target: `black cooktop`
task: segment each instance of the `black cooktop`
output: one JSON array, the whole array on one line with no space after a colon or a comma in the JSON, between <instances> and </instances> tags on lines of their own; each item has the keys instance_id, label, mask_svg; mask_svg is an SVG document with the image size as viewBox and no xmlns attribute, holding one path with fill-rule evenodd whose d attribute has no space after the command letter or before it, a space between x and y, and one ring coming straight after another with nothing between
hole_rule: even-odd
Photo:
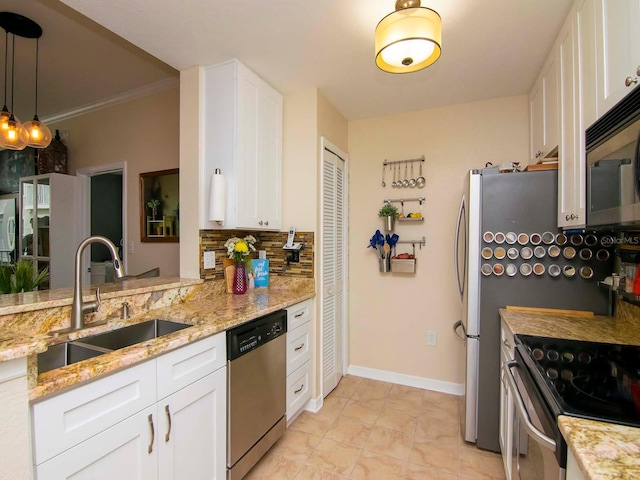
<instances>
[{"instance_id":1,"label":"black cooktop","mask_svg":"<svg viewBox=\"0 0 640 480\"><path fill-rule=\"evenodd\" d=\"M523 335L515 335L517 348L541 393L556 415L563 414L640 427L640 346L633 346L560 339Z\"/></svg>"}]
</instances>

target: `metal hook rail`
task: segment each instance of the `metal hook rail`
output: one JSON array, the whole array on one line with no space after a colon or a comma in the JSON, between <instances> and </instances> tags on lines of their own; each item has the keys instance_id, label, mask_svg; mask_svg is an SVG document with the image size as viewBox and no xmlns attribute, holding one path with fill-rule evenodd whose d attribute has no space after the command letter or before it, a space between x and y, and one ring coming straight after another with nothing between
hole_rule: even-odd
<instances>
[{"instance_id":1,"label":"metal hook rail","mask_svg":"<svg viewBox=\"0 0 640 480\"><path fill-rule=\"evenodd\" d=\"M417 201L421 203L425 201L427 199L423 196L421 197L408 198L394 199L385 199L384 198L383 203L399 203L403 204L405 202L413 201Z\"/></svg>"},{"instance_id":2,"label":"metal hook rail","mask_svg":"<svg viewBox=\"0 0 640 480\"><path fill-rule=\"evenodd\" d=\"M424 235L420 240L403 240L405 241L400 240L395 243L398 244L412 244L414 249L415 249L415 245L419 245L420 249L424 246L426 246L426 239Z\"/></svg>"},{"instance_id":3,"label":"metal hook rail","mask_svg":"<svg viewBox=\"0 0 640 480\"><path fill-rule=\"evenodd\" d=\"M420 158L392 161L384 160L383 162L383 166L391 165L396 164L401 164L411 162L425 162L425 157L423 154Z\"/></svg>"}]
</instances>

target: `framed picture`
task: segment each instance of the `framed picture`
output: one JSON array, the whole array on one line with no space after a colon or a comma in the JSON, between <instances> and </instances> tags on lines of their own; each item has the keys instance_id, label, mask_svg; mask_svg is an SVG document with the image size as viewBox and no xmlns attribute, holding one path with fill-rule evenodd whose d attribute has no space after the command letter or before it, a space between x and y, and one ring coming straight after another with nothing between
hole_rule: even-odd
<instances>
[{"instance_id":1,"label":"framed picture","mask_svg":"<svg viewBox=\"0 0 640 480\"><path fill-rule=\"evenodd\" d=\"M37 156L37 149L28 147L21 151L11 150L6 150L0 151L0 194L19 193L19 180L21 177L32 176L36 174Z\"/></svg>"},{"instance_id":2,"label":"framed picture","mask_svg":"<svg viewBox=\"0 0 640 480\"><path fill-rule=\"evenodd\" d=\"M141 242L179 242L179 168L140 174L140 222Z\"/></svg>"}]
</instances>

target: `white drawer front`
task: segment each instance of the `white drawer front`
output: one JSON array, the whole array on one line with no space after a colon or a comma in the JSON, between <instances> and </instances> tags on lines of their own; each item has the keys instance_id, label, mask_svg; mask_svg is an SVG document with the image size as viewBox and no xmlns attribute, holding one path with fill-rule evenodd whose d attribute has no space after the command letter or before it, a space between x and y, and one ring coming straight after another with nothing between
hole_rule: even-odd
<instances>
[{"instance_id":1,"label":"white drawer front","mask_svg":"<svg viewBox=\"0 0 640 480\"><path fill-rule=\"evenodd\" d=\"M91 437L154 403L156 399L156 388L155 359L97 380L36 403L32 407L35 453L35 464L39 464Z\"/></svg>"},{"instance_id":2,"label":"white drawer front","mask_svg":"<svg viewBox=\"0 0 640 480\"><path fill-rule=\"evenodd\" d=\"M311 330L312 324L309 322L291 331L291 330L287 332L287 375L291 374L311 358Z\"/></svg>"},{"instance_id":3,"label":"white drawer front","mask_svg":"<svg viewBox=\"0 0 640 480\"><path fill-rule=\"evenodd\" d=\"M302 408L311 397L311 387L310 383L311 379L311 362L307 362L292 374L287 377L287 393L286 397L287 405L286 411L288 420L296 415L298 411Z\"/></svg>"},{"instance_id":4,"label":"white drawer front","mask_svg":"<svg viewBox=\"0 0 640 480\"><path fill-rule=\"evenodd\" d=\"M226 332L220 333L161 356L157 358L157 385L158 399L162 399L222 367L226 364Z\"/></svg>"},{"instance_id":5,"label":"white drawer front","mask_svg":"<svg viewBox=\"0 0 640 480\"><path fill-rule=\"evenodd\" d=\"M308 300L287 308L287 330L290 331L311 320L312 316L312 299L308 299Z\"/></svg>"}]
</instances>

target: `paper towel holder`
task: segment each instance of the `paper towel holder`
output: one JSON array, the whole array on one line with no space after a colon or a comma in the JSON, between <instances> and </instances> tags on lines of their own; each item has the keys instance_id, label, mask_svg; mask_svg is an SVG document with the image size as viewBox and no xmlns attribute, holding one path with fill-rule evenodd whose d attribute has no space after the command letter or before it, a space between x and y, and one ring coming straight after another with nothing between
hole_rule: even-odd
<instances>
[{"instance_id":1,"label":"paper towel holder","mask_svg":"<svg viewBox=\"0 0 640 480\"><path fill-rule=\"evenodd\" d=\"M225 180L220 168L215 168L214 173L211 177L209 203L208 220L216 223L221 226L223 225L225 219L226 199L226 187Z\"/></svg>"}]
</instances>

